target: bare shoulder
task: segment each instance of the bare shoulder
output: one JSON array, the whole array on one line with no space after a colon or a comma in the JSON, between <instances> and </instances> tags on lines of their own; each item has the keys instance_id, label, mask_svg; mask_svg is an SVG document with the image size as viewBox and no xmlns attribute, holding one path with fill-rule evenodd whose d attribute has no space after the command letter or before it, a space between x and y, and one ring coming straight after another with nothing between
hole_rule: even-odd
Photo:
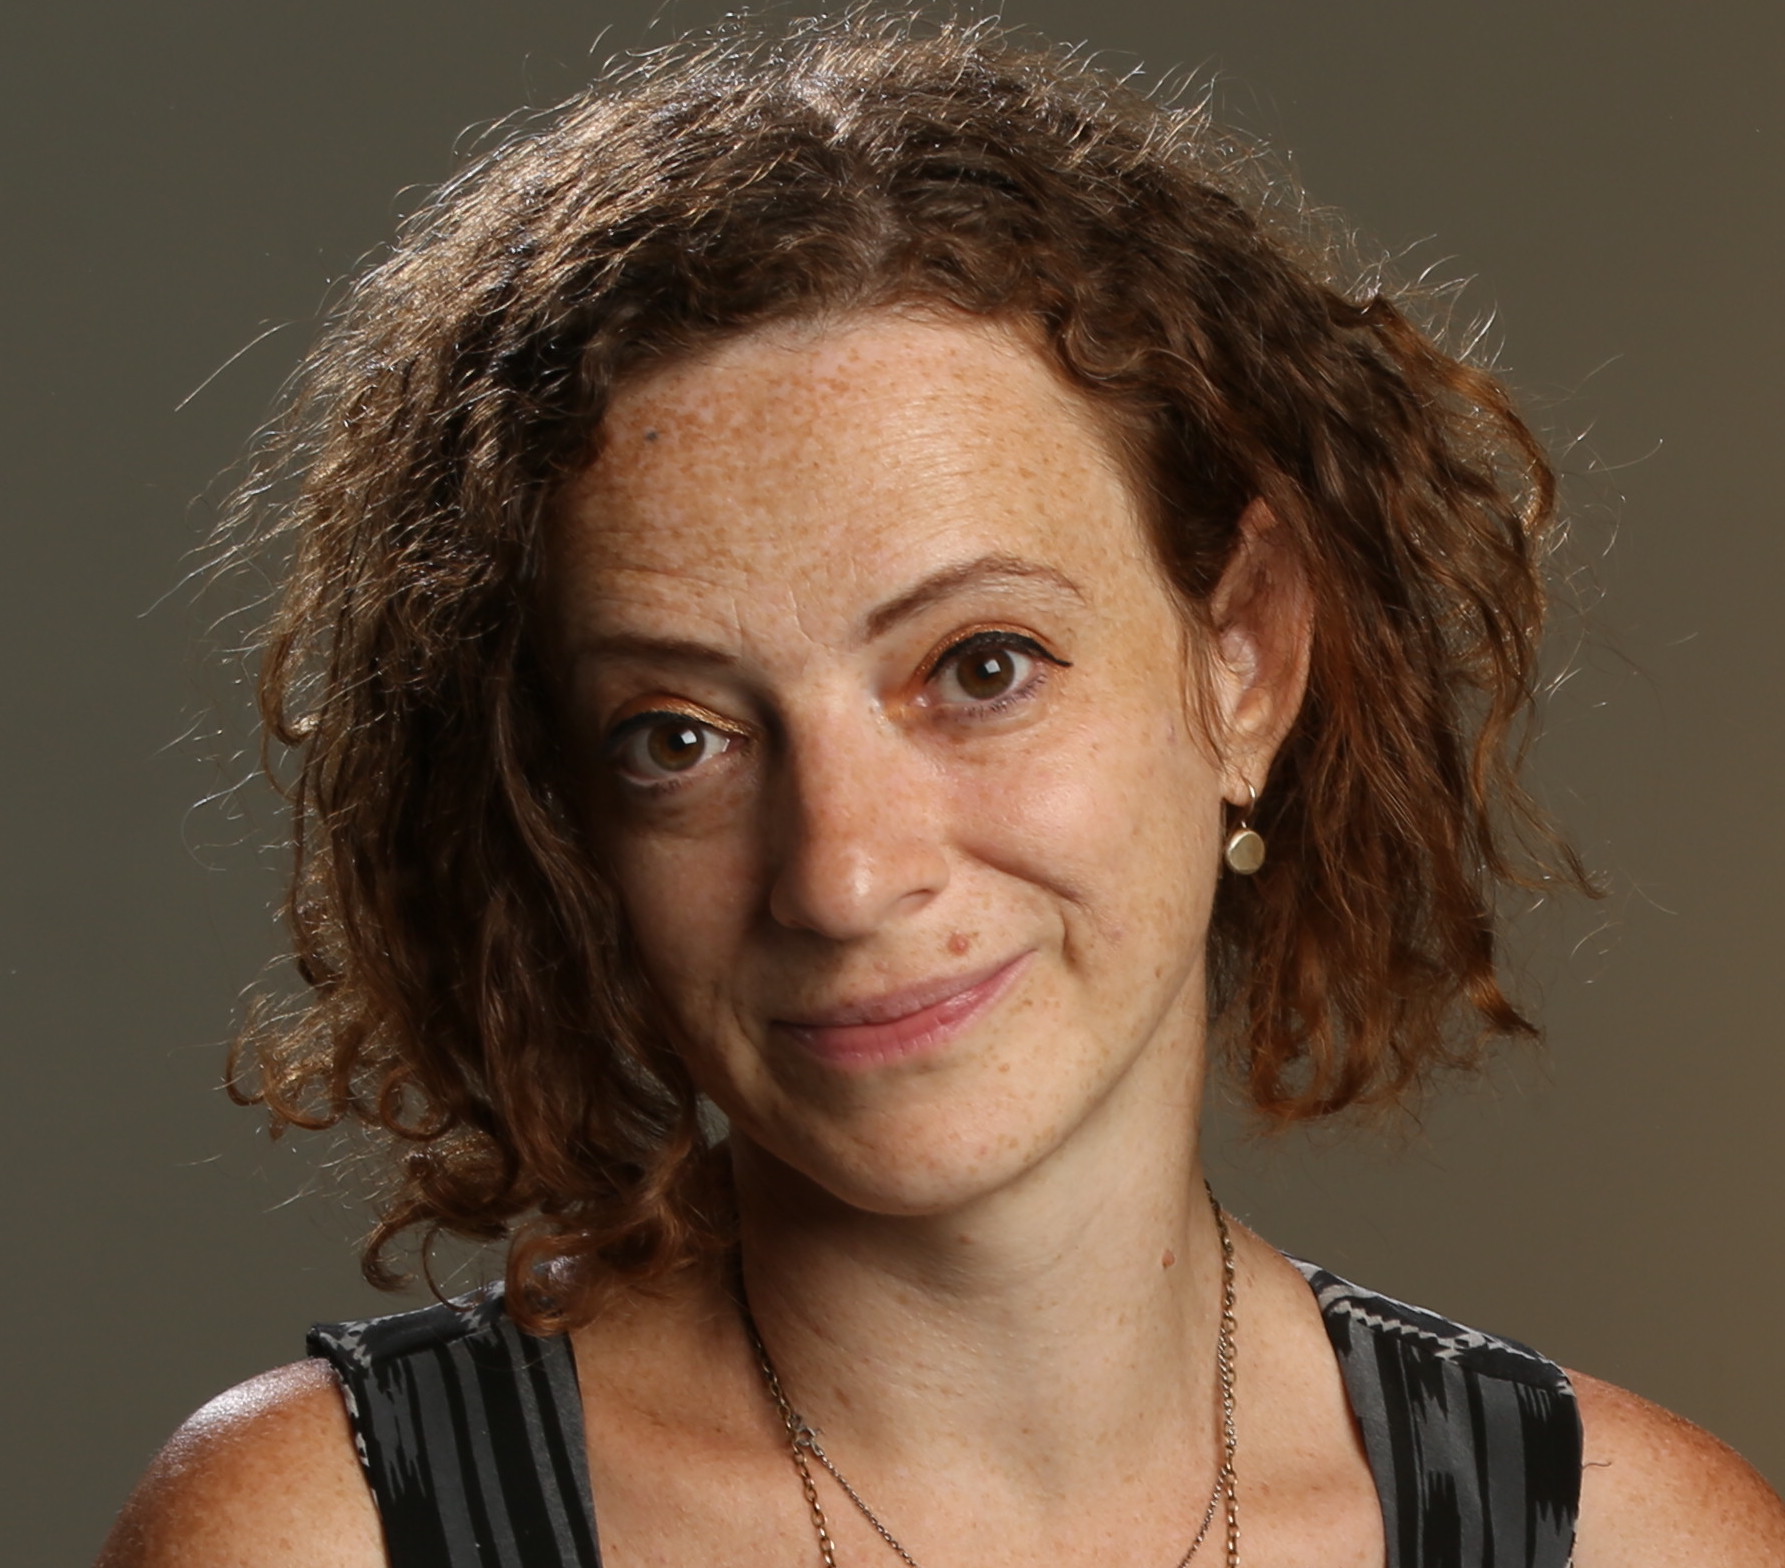
<instances>
[{"instance_id":1,"label":"bare shoulder","mask_svg":"<svg viewBox=\"0 0 1785 1568\"><path fill-rule=\"evenodd\" d=\"M1580 1373L1570 1373L1580 1404L1585 1443L1581 1512L1574 1568L1700 1568L1713 1562L1721 1568L1778 1568L1785 1563L1785 1503L1738 1453L1694 1424L1616 1386Z\"/></svg>"},{"instance_id":2,"label":"bare shoulder","mask_svg":"<svg viewBox=\"0 0 1785 1568\"><path fill-rule=\"evenodd\" d=\"M381 1568L385 1561L377 1516L359 1466L338 1384L327 1365L309 1360L268 1372L222 1394L194 1414L171 1438L128 1501L99 1558L99 1568L276 1568L324 1562L344 1568Z\"/></svg>"}]
</instances>

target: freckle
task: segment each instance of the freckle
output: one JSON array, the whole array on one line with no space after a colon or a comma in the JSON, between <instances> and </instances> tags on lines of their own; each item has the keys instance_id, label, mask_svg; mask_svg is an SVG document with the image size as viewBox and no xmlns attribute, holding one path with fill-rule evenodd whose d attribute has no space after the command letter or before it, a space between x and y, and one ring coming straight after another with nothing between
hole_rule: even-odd
<instances>
[{"instance_id":1,"label":"freckle","mask_svg":"<svg viewBox=\"0 0 1785 1568\"><path fill-rule=\"evenodd\" d=\"M1168 1269L1174 1265L1176 1261L1175 1252L1168 1248L1163 1252L1161 1263L1162 1268Z\"/></svg>"},{"instance_id":2,"label":"freckle","mask_svg":"<svg viewBox=\"0 0 1785 1568\"><path fill-rule=\"evenodd\" d=\"M972 947L973 938L965 932L956 931L947 940L947 950L954 956L964 956Z\"/></svg>"},{"instance_id":3,"label":"freckle","mask_svg":"<svg viewBox=\"0 0 1785 1568\"><path fill-rule=\"evenodd\" d=\"M648 442L654 442L658 440L660 435L659 431L655 429L648 429L644 435L644 439Z\"/></svg>"}]
</instances>

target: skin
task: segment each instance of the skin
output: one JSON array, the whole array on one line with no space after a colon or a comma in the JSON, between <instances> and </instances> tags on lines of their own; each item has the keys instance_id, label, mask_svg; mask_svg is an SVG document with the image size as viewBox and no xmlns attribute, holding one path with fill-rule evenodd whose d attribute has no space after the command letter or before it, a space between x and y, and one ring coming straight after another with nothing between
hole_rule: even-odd
<instances>
[{"instance_id":1,"label":"skin","mask_svg":"<svg viewBox=\"0 0 1785 1568\"><path fill-rule=\"evenodd\" d=\"M1014 330L888 313L753 334L638 381L615 400L598 458L565 497L550 572L571 736L586 760L589 817L695 1078L732 1121L749 1300L791 1395L917 1559L928 1564L1175 1562L1197 1526L1217 1459L1213 1361L1220 1256L1193 1140L1205 1068L1203 947L1228 804L1259 790L1302 693L1308 636L1306 592L1258 506L1201 631L1187 628L1152 560L1120 459L1097 415ZM712 1284L692 1279L665 1296L622 1303L575 1336L605 1560L614 1565L812 1561L811 1525L733 1304ZM329 1373L296 1366L233 1390L178 1433L120 1520L104 1565L378 1563L377 1529ZM1242 1550L1247 1564L1372 1568L1385 1552L1374 1490L1312 1295L1280 1254L1237 1226ZM1785 1561L1785 1509L1741 1460L1685 1422L1582 1376L1588 1445L1578 1568ZM1005 969L1003 990L952 1034L908 1054L826 1055L799 1026L889 990ZM825 1499L841 1562L890 1560L864 1522L832 1491Z\"/></svg>"}]
</instances>

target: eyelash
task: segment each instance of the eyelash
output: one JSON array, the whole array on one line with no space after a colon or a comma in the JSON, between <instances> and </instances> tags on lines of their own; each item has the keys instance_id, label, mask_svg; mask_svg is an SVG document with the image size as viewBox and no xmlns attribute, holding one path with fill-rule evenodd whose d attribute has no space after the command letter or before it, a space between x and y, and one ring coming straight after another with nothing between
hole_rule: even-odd
<instances>
[{"instance_id":1,"label":"eyelash","mask_svg":"<svg viewBox=\"0 0 1785 1568\"><path fill-rule=\"evenodd\" d=\"M672 775L660 778L629 777L620 765L621 755L629 742L648 733L654 725L678 721L703 730L729 744L727 750L745 742L746 737L681 709L660 709L638 713L627 718L611 732L603 746L604 753L614 769L631 789L655 795L670 793L690 782L689 778Z\"/></svg>"},{"instance_id":2,"label":"eyelash","mask_svg":"<svg viewBox=\"0 0 1785 1568\"><path fill-rule=\"evenodd\" d=\"M1033 698L1048 678L1049 667L1070 668L1072 664L1052 653L1032 637L1007 630L989 629L969 634L942 650L931 663L925 674L926 687L953 662L960 661L973 652L990 649L1007 649L1019 652L1036 661L1037 668L1021 685L993 699L956 705L958 711L955 716L967 722L978 722L999 717L1009 709Z\"/></svg>"},{"instance_id":3,"label":"eyelash","mask_svg":"<svg viewBox=\"0 0 1785 1568\"><path fill-rule=\"evenodd\" d=\"M1058 657L1029 636L1005 630L988 629L969 634L939 652L923 674L926 688L947 668L978 650L1009 649L1033 659L1038 667L1019 687L983 702L952 703L953 717L966 722L981 722L998 717L1012 708L1033 698L1048 678L1048 667L1071 668L1071 662ZM682 709L662 709L639 713L624 720L609 736L603 750L619 772L619 758L627 743L659 723L680 721L702 729L734 746L745 742L746 738ZM626 777L631 788L660 796L680 789L691 780L674 775L660 778Z\"/></svg>"}]
</instances>

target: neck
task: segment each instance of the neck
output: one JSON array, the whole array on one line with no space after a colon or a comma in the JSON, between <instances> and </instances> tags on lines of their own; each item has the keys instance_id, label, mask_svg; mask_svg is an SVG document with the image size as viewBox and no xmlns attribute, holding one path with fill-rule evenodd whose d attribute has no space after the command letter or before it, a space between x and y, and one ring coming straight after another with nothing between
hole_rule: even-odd
<instances>
[{"instance_id":1,"label":"neck","mask_svg":"<svg viewBox=\"0 0 1785 1568\"><path fill-rule=\"evenodd\" d=\"M747 1297L791 1401L842 1464L882 1474L994 1474L1036 1495L1081 1495L1088 1478L1154 1462L1178 1475L1206 1468L1214 1446L1215 1348L1220 1316L1221 1251L1194 1144L1198 1075L1181 1065L1137 1073L1049 1156L1013 1183L937 1214L883 1216L848 1207L747 1139L734 1141Z\"/></svg>"}]
</instances>

